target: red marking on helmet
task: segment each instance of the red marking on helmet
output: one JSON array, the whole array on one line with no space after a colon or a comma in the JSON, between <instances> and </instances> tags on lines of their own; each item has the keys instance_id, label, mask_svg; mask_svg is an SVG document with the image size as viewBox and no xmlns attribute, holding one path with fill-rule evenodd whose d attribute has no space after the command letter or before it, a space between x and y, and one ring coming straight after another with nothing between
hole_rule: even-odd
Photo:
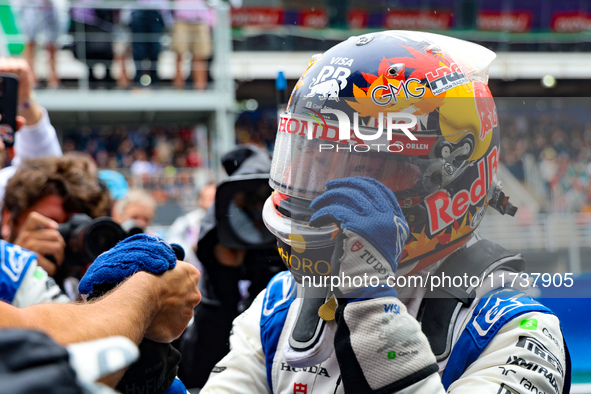
<instances>
[{"instance_id":1,"label":"red marking on helmet","mask_svg":"<svg viewBox=\"0 0 591 394\"><path fill-rule=\"evenodd\" d=\"M484 140L489 133L498 125L498 121L496 108L494 100L486 84L476 81L473 85L477 111L481 122L480 134L479 135L480 140Z\"/></svg>"},{"instance_id":2,"label":"red marking on helmet","mask_svg":"<svg viewBox=\"0 0 591 394\"><path fill-rule=\"evenodd\" d=\"M477 179L472 183L470 190L470 198L472 203L475 204L486 194L487 187L486 186L486 181L485 177L486 171L486 165L483 159L478 162L478 171L479 175Z\"/></svg>"},{"instance_id":3,"label":"red marking on helmet","mask_svg":"<svg viewBox=\"0 0 591 394\"><path fill-rule=\"evenodd\" d=\"M379 77L374 75L362 72L361 73L362 75L367 82L371 85L371 84Z\"/></svg>"},{"instance_id":4,"label":"red marking on helmet","mask_svg":"<svg viewBox=\"0 0 591 394\"><path fill-rule=\"evenodd\" d=\"M281 132L286 132L286 124L289 119L290 118L285 117L281 116L283 117L280 117L280 123L279 121L278 131Z\"/></svg>"},{"instance_id":5,"label":"red marking on helmet","mask_svg":"<svg viewBox=\"0 0 591 394\"><path fill-rule=\"evenodd\" d=\"M450 242L451 238L451 233L443 233L437 237L439 244L444 245Z\"/></svg>"},{"instance_id":6,"label":"red marking on helmet","mask_svg":"<svg viewBox=\"0 0 591 394\"><path fill-rule=\"evenodd\" d=\"M452 203L452 212L455 217L460 217L464 215L469 206L470 198L469 194L466 190L462 190L457 193Z\"/></svg>"},{"instance_id":7,"label":"red marking on helmet","mask_svg":"<svg viewBox=\"0 0 591 394\"><path fill-rule=\"evenodd\" d=\"M299 132L300 128L300 123L298 120L294 119L288 119L286 123L286 131L291 134L295 134L295 133Z\"/></svg>"},{"instance_id":8,"label":"red marking on helmet","mask_svg":"<svg viewBox=\"0 0 591 394\"><path fill-rule=\"evenodd\" d=\"M360 144L364 144L364 141L359 138L352 132L348 140L339 140L339 130L337 126L329 125L327 123L323 116L316 111L310 110L320 117L322 123L320 126L313 118L303 120L301 119L297 120L287 116L282 116L279 122L278 128L278 132L299 135L306 138L308 134L308 128L312 127L312 134L313 138L317 138L322 140L354 145Z\"/></svg>"},{"instance_id":9,"label":"red marking on helmet","mask_svg":"<svg viewBox=\"0 0 591 394\"><path fill-rule=\"evenodd\" d=\"M272 201L275 206L279 206L281 202L282 201L286 200L291 198L291 197L285 194L278 192L276 192L272 194Z\"/></svg>"},{"instance_id":10,"label":"red marking on helmet","mask_svg":"<svg viewBox=\"0 0 591 394\"><path fill-rule=\"evenodd\" d=\"M471 185L469 190L462 189L450 197L446 191L438 191L432 194L425 199L425 203L429 219L429 229L431 234L434 235L441 231L465 215L470 205L477 205L485 196L491 181L486 179L495 173L498 161L496 146L486 157L478 161L477 165L478 171L478 176ZM488 167L487 173L487 163L492 163Z\"/></svg>"},{"instance_id":11,"label":"red marking on helmet","mask_svg":"<svg viewBox=\"0 0 591 394\"><path fill-rule=\"evenodd\" d=\"M399 45L404 48L409 52L410 56L390 58L388 59L383 58L378 69L378 74L382 75L385 73L390 64L399 63L405 64L406 69L415 69L410 75L409 78L414 78L423 79L428 72L433 71L441 67L441 62L449 66L449 62L445 57L438 54L436 55L429 52L425 52L406 45Z\"/></svg>"},{"instance_id":12,"label":"red marking on helmet","mask_svg":"<svg viewBox=\"0 0 591 394\"><path fill-rule=\"evenodd\" d=\"M449 195L444 191L439 191L425 198L425 201L429 217L430 229L432 235L440 231L453 221L453 217L449 215L448 210L450 203Z\"/></svg>"}]
</instances>

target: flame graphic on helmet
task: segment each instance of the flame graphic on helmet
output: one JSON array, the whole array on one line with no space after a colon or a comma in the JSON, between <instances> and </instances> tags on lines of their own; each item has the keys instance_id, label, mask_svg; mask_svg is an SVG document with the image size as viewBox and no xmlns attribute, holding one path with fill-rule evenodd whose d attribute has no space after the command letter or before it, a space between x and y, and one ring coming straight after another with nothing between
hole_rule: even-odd
<instances>
[{"instance_id":1,"label":"flame graphic on helmet","mask_svg":"<svg viewBox=\"0 0 591 394\"><path fill-rule=\"evenodd\" d=\"M355 100L346 100L347 104L363 118L366 125L376 124L377 117L388 112L405 112L418 116L431 114L436 111L439 116L438 134L443 135L450 143L457 143L462 137L461 132L467 131L473 134L478 141L469 161L478 160L489 148L492 129L498 125L494 101L488 88L484 83L463 78L461 84L448 88L434 96L432 88L434 78L454 70L461 72L458 66L440 51L430 51L426 46L424 52L401 44L412 56L408 56L382 59L378 67L378 75L361 73L368 86L359 86L353 83L352 90ZM397 75L388 71L397 66L402 69Z\"/></svg>"},{"instance_id":2,"label":"flame graphic on helmet","mask_svg":"<svg viewBox=\"0 0 591 394\"><path fill-rule=\"evenodd\" d=\"M411 107L410 113L417 115L422 115L431 113L443 104L445 97L449 94L449 90L435 96L427 84L427 74L443 67L449 68L453 65L441 52L433 53L426 48L424 53L412 47L402 45L412 56L389 58L383 57L378 67L378 75L362 73L364 80L369 84L367 88L353 85L353 94L356 100L346 102L363 117L376 118L380 112L394 112L407 111ZM393 98L388 105L376 105L375 98L381 99L387 96ZM404 66L399 74L393 75L388 71L397 65ZM407 92L415 92L414 96Z\"/></svg>"},{"instance_id":3,"label":"flame graphic on helmet","mask_svg":"<svg viewBox=\"0 0 591 394\"><path fill-rule=\"evenodd\" d=\"M426 236L426 227L421 227L421 233L413 233L411 228L411 233L403 251L400 263L411 261L415 258L423 254L425 250L435 250L439 244L444 245L451 243L464 237L474 230L468 225L472 219L472 214L469 211L463 219L461 224L457 221L451 226L433 238Z\"/></svg>"}]
</instances>

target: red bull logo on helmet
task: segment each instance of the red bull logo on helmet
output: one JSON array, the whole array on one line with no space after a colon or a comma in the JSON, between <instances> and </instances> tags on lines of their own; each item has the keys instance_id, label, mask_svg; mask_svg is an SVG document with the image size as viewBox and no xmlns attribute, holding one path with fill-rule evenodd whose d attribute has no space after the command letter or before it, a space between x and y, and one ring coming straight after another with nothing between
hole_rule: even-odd
<instances>
[{"instance_id":1,"label":"red bull logo on helmet","mask_svg":"<svg viewBox=\"0 0 591 394\"><path fill-rule=\"evenodd\" d=\"M464 189L457 192L451 197L446 191L438 191L432 194L425 199L425 203L429 219L429 230L432 235L437 234L455 221L463 217L471 206L476 206L483 200L488 190L497 171L498 163L498 151L495 146L487 156L477 162L477 166L478 176L471 185L469 190Z\"/></svg>"}]
</instances>

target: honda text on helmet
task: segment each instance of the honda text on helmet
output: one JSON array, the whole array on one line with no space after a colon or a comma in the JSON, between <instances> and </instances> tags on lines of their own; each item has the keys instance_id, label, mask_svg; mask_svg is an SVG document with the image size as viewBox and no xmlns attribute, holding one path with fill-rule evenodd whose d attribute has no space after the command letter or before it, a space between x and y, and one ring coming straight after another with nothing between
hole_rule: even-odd
<instances>
[{"instance_id":1,"label":"honda text on helmet","mask_svg":"<svg viewBox=\"0 0 591 394\"><path fill-rule=\"evenodd\" d=\"M509 204L496 179L499 156L499 130L495 103L488 87L488 66L496 55L482 46L453 38L427 33L404 31L386 31L351 38L314 57L292 92L286 111L280 117L270 179L275 192L268 200L264 214L267 225L273 233L297 250L308 247L319 238L333 238L336 228L312 229L307 226L309 202L322 193L328 180L354 176L372 177L380 181L395 193L411 229L399 266L405 272L415 272L439 260L464 243L481 221L488 205L492 205L503 213L515 214L516 208Z\"/></svg>"}]
</instances>

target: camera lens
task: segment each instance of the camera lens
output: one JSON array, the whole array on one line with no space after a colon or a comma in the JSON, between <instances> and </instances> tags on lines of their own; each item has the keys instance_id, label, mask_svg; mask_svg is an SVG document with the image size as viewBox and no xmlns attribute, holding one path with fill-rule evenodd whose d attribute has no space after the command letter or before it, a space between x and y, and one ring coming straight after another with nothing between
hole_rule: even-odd
<instances>
[{"instance_id":1,"label":"camera lens","mask_svg":"<svg viewBox=\"0 0 591 394\"><path fill-rule=\"evenodd\" d=\"M107 218L95 219L94 223L87 229L85 236L85 245L86 251L91 259L93 260L102 253L112 248L121 240L125 238L125 234L121 227L118 224Z\"/></svg>"}]
</instances>

